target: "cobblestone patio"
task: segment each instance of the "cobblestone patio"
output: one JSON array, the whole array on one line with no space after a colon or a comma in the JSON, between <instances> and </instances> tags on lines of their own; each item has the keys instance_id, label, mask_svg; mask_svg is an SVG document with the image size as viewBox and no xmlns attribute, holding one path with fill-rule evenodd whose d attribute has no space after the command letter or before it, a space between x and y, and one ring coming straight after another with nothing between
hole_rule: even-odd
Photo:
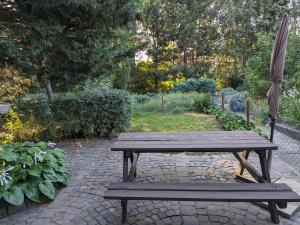
<instances>
[{"instance_id":1,"label":"cobblestone patio","mask_svg":"<svg viewBox=\"0 0 300 225\"><path fill-rule=\"evenodd\" d=\"M61 190L56 197L55 201L37 206L32 206L27 210L15 214L0 220L0 225L50 225L54 224L67 225L71 224L80 225L120 225L121 209L119 201L105 201L101 196L107 185L111 182L121 181L122 169L122 160L121 153L109 151L113 141L103 140L93 140L88 142L68 143L62 144L66 150L68 158L67 162L68 168L72 175L69 186ZM236 225L273 224L270 220L268 212L250 203L217 203L195 202L171 202L149 201L128 201L128 224L146 225L214 225L229 224ZM178 154L142 154L139 159L137 180L145 182L159 181L166 182L234 182L234 177L237 161L229 154L198 155ZM273 175L280 175L282 181L289 183L293 189L299 191L300 175L293 171L290 167L275 156L273 162L274 168ZM297 212L291 220L281 218L281 224L288 225L300 225L300 212Z\"/></svg>"}]
</instances>

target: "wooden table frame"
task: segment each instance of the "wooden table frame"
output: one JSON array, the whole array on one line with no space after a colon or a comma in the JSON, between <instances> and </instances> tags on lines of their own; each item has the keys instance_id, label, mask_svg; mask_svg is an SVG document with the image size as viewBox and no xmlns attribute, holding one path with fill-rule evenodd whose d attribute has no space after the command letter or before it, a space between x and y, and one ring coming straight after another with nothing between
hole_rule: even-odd
<instances>
[{"instance_id":1,"label":"wooden table frame","mask_svg":"<svg viewBox=\"0 0 300 225\"><path fill-rule=\"evenodd\" d=\"M125 141L122 145L118 146L118 143L112 147L112 151L123 151L123 182L132 182L136 176L137 170L137 164L140 153L160 153L183 152L231 152L240 163L240 167L237 176L242 176L245 169L249 172L252 177L259 183L271 183L271 180L267 156L267 150L275 150L279 147L269 142L261 141L265 139L256 139L259 140L266 145L265 146L261 146L257 144L255 148L253 143L246 152L245 148L239 147L232 145L232 147L225 145L227 147L223 149L216 147L206 148L200 151L201 147L197 148L185 147L183 146L172 149L166 148L163 152L161 147L155 147L147 149L136 146L132 146L128 145L128 148L123 147L127 145ZM276 204L281 208L286 206L286 201L279 204L271 201L268 204L268 205L272 221L275 223L279 223L279 215L277 209ZM256 152L259 158L261 170L261 173L258 172L248 160L249 152L251 151ZM122 210L122 214L126 218L122 218L122 222L126 220L127 205L127 200L121 200ZM225 144L235 139L233 138L232 140L228 140ZM252 131L248 134L254 135ZM129 170L129 159L131 163ZM187 141L187 146L190 146L188 142ZM207 134L207 132L203 132L203 134ZM122 138L119 139L122 143ZM208 138L211 135L207 135ZM139 143L138 141L134 143ZM237 141L241 146L241 144ZM119 147L123 146L122 148Z\"/></svg>"}]
</instances>

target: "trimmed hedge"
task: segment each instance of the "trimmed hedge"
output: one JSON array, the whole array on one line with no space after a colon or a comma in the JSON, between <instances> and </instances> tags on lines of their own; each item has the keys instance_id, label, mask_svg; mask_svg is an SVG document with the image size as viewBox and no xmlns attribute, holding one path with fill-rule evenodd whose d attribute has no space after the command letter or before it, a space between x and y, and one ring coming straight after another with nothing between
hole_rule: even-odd
<instances>
[{"instance_id":1,"label":"trimmed hedge","mask_svg":"<svg viewBox=\"0 0 300 225\"><path fill-rule=\"evenodd\" d=\"M190 79L182 83L176 84L173 89L173 91L178 92L185 92L183 93L190 92L208 93L212 96L214 96L216 91L216 84L215 80L211 79L203 79L205 78L198 79L192 78L194 79Z\"/></svg>"},{"instance_id":2,"label":"trimmed hedge","mask_svg":"<svg viewBox=\"0 0 300 225\"><path fill-rule=\"evenodd\" d=\"M16 103L16 109L19 114L22 121L33 120L37 127L43 128L42 132L38 135L42 138L72 138L92 136L109 136L113 130L117 131L121 131L130 126L131 108L131 103L129 94L125 91L112 89L104 89L100 91L86 91L75 93L56 94L53 100L49 101L43 96L32 96L28 98L25 98Z\"/></svg>"}]
</instances>

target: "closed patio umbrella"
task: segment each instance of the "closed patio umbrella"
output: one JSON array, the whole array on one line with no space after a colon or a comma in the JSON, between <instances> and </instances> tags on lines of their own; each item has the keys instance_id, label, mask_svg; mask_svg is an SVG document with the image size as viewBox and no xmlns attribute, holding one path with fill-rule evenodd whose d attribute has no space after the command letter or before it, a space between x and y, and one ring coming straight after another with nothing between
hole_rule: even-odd
<instances>
[{"instance_id":1,"label":"closed patio umbrella","mask_svg":"<svg viewBox=\"0 0 300 225\"><path fill-rule=\"evenodd\" d=\"M284 14L274 42L271 55L270 68L270 76L272 81L272 85L270 89L267 94L269 98L268 102L269 106L269 116L271 119L271 129L270 140L272 143L273 138L275 123L277 117L279 105L279 101L281 93L281 86L283 79L283 74L286 52L287 48L288 30L288 22L289 18L288 14ZM270 150L268 153L269 167L271 163L272 153Z\"/></svg>"}]
</instances>

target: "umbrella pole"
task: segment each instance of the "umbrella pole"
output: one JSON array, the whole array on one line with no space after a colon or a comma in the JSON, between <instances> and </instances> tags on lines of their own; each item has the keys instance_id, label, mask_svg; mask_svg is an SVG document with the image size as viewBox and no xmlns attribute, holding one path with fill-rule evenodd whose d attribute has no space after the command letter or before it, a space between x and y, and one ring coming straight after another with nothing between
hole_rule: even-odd
<instances>
[{"instance_id":1,"label":"umbrella pole","mask_svg":"<svg viewBox=\"0 0 300 225\"><path fill-rule=\"evenodd\" d=\"M271 121L270 126L271 124L270 138L270 142L273 142L274 132L275 126L275 122L276 122L275 118L271 117ZM269 150L268 153L268 163L269 171L271 170L272 154L272 150Z\"/></svg>"}]
</instances>

